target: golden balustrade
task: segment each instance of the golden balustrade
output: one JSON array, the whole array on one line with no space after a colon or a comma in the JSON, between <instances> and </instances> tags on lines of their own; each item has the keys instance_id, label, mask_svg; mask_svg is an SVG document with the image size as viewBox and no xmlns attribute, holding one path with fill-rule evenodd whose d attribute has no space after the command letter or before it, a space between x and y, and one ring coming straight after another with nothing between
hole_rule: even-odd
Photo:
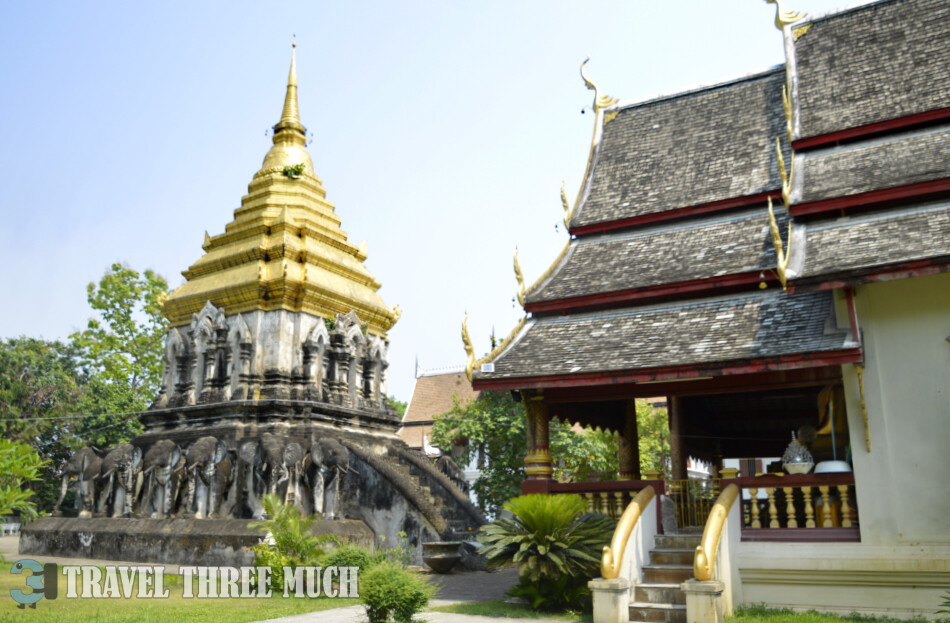
<instances>
[{"instance_id":1,"label":"golden balustrade","mask_svg":"<svg viewBox=\"0 0 950 623\"><path fill-rule=\"evenodd\" d=\"M716 559L720 541L729 512L740 492L739 488L734 484L729 484L721 493L710 510L704 529L700 544L696 549L694 557L694 575L697 580L704 581L713 579Z\"/></svg>"},{"instance_id":2,"label":"golden balustrade","mask_svg":"<svg viewBox=\"0 0 950 623\"><path fill-rule=\"evenodd\" d=\"M668 494L675 504L677 524L680 528L699 528L704 526L716 499L720 492L721 481L717 478L709 479L693 479L667 480L667 487Z\"/></svg>"},{"instance_id":3,"label":"golden balustrade","mask_svg":"<svg viewBox=\"0 0 950 623\"><path fill-rule=\"evenodd\" d=\"M606 579L615 579L619 576L621 564L627 543L643 512L655 495L655 491L652 486L648 486L636 495L620 517L610 545L603 548L601 566L602 577Z\"/></svg>"},{"instance_id":4,"label":"golden balustrade","mask_svg":"<svg viewBox=\"0 0 950 623\"><path fill-rule=\"evenodd\" d=\"M731 479L725 482L735 484L747 493L746 506L743 521L743 540L859 541L858 514L854 499L854 477L852 473L781 475L769 475Z\"/></svg>"},{"instance_id":5,"label":"golden balustrade","mask_svg":"<svg viewBox=\"0 0 950 623\"><path fill-rule=\"evenodd\" d=\"M553 494L560 493L579 494L586 500L588 512L600 512L618 521L637 494L648 487L652 488L657 495L662 494L665 490L663 480L626 480L625 481L562 483L547 481L544 492Z\"/></svg>"}]
</instances>

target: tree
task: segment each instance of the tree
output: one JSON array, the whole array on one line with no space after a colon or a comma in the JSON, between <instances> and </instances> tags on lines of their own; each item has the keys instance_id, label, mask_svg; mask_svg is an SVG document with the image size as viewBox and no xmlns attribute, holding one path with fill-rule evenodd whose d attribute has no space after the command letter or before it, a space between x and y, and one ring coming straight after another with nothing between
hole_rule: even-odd
<instances>
[{"instance_id":1,"label":"tree","mask_svg":"<svg viewBox=\"0 0 950 623\"><path fill-rule=\"evenodd\" d=\"M389 402L395 410L400 420L404 418L407 408L408 404L405 402L397 400L395 396L393 395L388 398Z\"/></svg>"},{"instance_id":2,"label":"tree","mask_svg":"<svg viewBox=\"0 0 950 623\"><path fill-rule=\"evenodd\" d=\"M507 501L521 493L521 485L525 477L523 460L526 450L525 417L523 405L515 401L509 391L482 391L477 399L463 404L456 400L452 410L436 418L432 431L433 443L443 449L458 445L461 454L456 461L465 465L477 458L481 475L472 485L481 511L490 515ZM614 431L585 429L580 435L569 423L553 419L549 427L550 449L554 465L554 478L560 481L614 480L619 472L618 441ZM641 469L658 469L669 454L669 436L665 411L654 409L644 402L637 402L637 408Z\"/></svg>"},{"instance_id":3,"label":"tree","mask_svg":"<svg viewBox=\"0 0 950 623\"><path fill-rule=\"evenodd\" d=\"M167 283L162 277L149 270L141 274L116 262L102 278L98 285L91 283L87 285L88 303L101 317L89 319L87 329L70 336L78 350L81 363L87 367L91 378L99 378L100 386L93 388L98 392L95 404L100 412L132 407L134 411L144 411L159 390L162 370L162 347L167 329L167 321L163 315L161 305L167 291Z\"/></svg>"},{"instance_id":4,"label":"tree","mask_svg":"<svg viewBox=\"0 0 950 623\"><path fill-rule=\"evenodd\" d=\"M37 514L35 502L30 499L34 492L24 488L24 485L41 479L41 468L45 467L48 462L42 459L26 444L7 439L0 438L0 516L18 512L24 519L33 519Z\"/></svg>"}]
</instances>

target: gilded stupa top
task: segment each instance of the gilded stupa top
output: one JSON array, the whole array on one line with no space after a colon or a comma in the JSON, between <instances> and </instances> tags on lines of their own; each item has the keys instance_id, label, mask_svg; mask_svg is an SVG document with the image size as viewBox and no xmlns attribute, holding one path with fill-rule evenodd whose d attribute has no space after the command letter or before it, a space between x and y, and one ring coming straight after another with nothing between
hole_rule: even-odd
<instances>
[{"instance_id":1,"label":"gilded stupa top","mask_svg":"<svg viewBox=\"0 0 950 623\"><path fill-rule=\"evenodd\" d=\"M313 170L312 161L306 147L306 129L299 120L295 43L284 104L279 122L274 126L273 145L265 156L262 167L254 176L232 222L226 225L224 233L214 236L205 235L204 255L183 273L187 281L166 298L164 310L173 326L187 325L207 301L224 308L227 315L257 310L289 310L329 318L355 311L370 333L383 336L398 318L398 311L387 307L376 291L381 287L362 263L367 258L365 248L349 243L332 204L325 199L326 191Z\"/></svg>"}]
</instances>

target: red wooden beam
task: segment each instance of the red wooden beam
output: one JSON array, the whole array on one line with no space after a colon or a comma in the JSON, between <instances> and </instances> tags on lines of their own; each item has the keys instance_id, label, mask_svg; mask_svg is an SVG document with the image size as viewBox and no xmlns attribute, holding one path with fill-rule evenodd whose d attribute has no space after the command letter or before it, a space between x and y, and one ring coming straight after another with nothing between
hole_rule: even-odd
<instances>
[{"instance_id":1,"label":"red wooden beam","mask_svg":"<svg viewBox=\"0 0 950 623\"><path fill-rule=\"evenodd\" d=\"M600 293L525 304L525 311L529 313L562 312L599 309L622 306L633 301L641 303L684 298L706 291L722 294L757 287L760 282L764 282L771 286L777 286L779 282L772 270L756 270L747 272L617 291ZM762 272L766 273L763 280L759 276Z\"/></svg>"},{"instance_id":2,"label":"red wooden beam","mask_svg":"<svg viewBox=\"0 0 950 623\"><path fill-rule=\"evenodd\" d=\"M812 216L843 211L853 208L868 209L875 207L879 207L883 204L913 199L922 200L930 199L950 193L950 178L934 180L851 195L792 205L789 210L793 217L801 217Z\"/></svg>"},{"instance_id":3,"label":"red wooden beam","mask_svg":"<svg viewBox=\"0 0 950 623\"><path fill-rule=\"evenodd\" d=\"M763 204L771 197L775 200L781 198L781 190L773 190L752 195L727 199L698 205L680 207L660 212L640 215L618 220L579 226L569 229L571 235L583 235L601 233L661 222L685 218L707 213L724 211Z\"/></svg>"},{"instance_id":4,"label":"red wooden beam","mask_svg":"<svg viewBox=\"0 0 950 623\"><path fill-rule=\"evenodd\" d=\"M741 534L741 541L746 542L860 542L860 528L856 527L819 528L743 528Z\"/></svg>"},{"instance_id":5,"label":"red wooden beam","mask_svg":"<svg viewBox=\"0 0 950 623\"><path fill-rule=\"evenodd\" d=\"M803 150L824 145L838 143L872 136L900 129L906 129L916 126L938 122L950 118L950 106L903 117L874 123L822 135L800 139L792 143L792 149L796 151Z\"/></svg>"},{"instance_id":6,"label":"red wooden beam","mask_svg":"<svg viewBox=\"0 0 950 623\"><path fill-rule=\"evenodd\" d=\"M750 360L735 361L723 364L719 363L658 367L636 370L590 372L586 373L486 379L475 377L473 387L476 391L609 385L705 377L748 374L776 370L830 366L863 361L860 347L832 351L786 355Z\"/></svg>"}]
</instances>

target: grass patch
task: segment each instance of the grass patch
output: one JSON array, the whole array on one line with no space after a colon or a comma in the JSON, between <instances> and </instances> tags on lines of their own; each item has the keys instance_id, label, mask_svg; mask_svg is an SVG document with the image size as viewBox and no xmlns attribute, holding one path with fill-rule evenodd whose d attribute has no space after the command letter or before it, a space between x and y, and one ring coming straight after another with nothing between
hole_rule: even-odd
<instances>
[{"instance_id":1,"label":"grass patch","mask_svg":"<svg viewBox=\"0 0 950 623\"><path fill-rule=\"evenodd\" d=\"M727 623L909 623L905 620L867 615L854 612L848 615L827 614L814 611L798 612L788 609L773 609L760 605L739 607L733 616L725 618ZM923 623L929 619L918 617L909 621Z\"/></svg>"},{"instance_id":2,"label":"grass patch","mask_svg":"<svg viewBox=\"0 0 950 623\"><path fill-rule=\"evenodd\" d=\"M533 619L558 619L572 621L592 621L593 617L591 612L561 611L554 612L536 611L525 605L507 603L503 600L499 599L484 602L462 603L428 608L432 611L496 617L507 617Z\"/></svg>"},{"instance_id":3,"label":"grass patch","mask_svg":"<svg viewBox=\"0 0 950 623\"><path fill-rule=\"evenodd\" d=\"M95 621L99 623L142 623L175 622L197 623L226 621L230 623L244 623L360 604L357 599L333 599L322 597L318 599L283 598L277 590L270 599L253 598L215 599L182 599L182 581L180 576L165 574L165 586L171 595L166 599L65 599L65 576L60 575L59 596L53 601L43 599L38 602L35 610L28 607L21 611L10 595L11 588L25 590L24 575L10 573L12 562L0 563L0 623L13 623L35 621L46 623L71 623L77 621Z\"/></svg>"}]
</instances>

